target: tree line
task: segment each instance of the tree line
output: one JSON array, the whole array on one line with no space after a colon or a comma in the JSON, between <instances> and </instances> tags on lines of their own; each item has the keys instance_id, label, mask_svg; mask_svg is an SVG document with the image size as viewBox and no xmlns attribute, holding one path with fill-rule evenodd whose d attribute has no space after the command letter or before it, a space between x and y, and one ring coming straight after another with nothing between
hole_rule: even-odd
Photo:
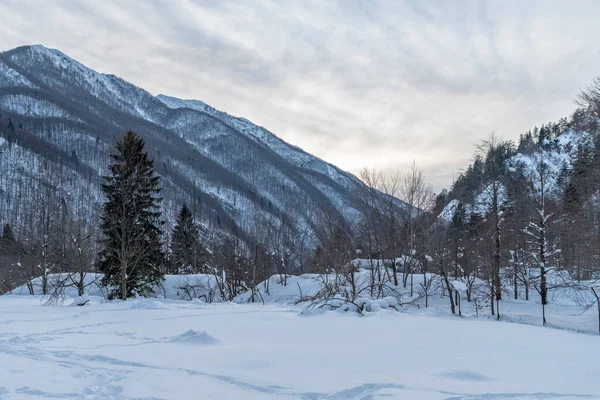
<instances>
[{"instance_id":1,"label":"tree line","mask_svg":"<svg viewBox=\"0 0 600 400\"><path fill-rule=\"evenodd\" d=\"M102 283L111 299L150 294L161 283L165 274L212 274L221 299L230 300L244 292L251 292L250 300L259 302L275 274L278 283L286 286L288 275L312 272L322 275L325 298L340 295L350 302L362 296L381 298L392 295L409 302L422 301L426 307L434 290L440 290L447 297L452 313L459 312L461 295L468 301L480 301L499 319L501 300L507 296L529 300L535 292L543 306L549 301L549 291L563 284L547 278L565 272L576 282L599 278L600 236L600 129L597 121L600 114L600 80L580 95L580 106L571 117L523 133L517 143L491 135L477 146L473 163L457 178L450 189L435 195L414 162L407 173L388 173L364 169L360 177L365 184L356 195L364 206L355 221L346 221L334 210L315 211L309 218L294 212L295 204L283 205L281 218L275 218L257 206L246 220L249 234L243 235L234 228L226 234L196 222L197 204L181 204L175 223L168 227L162 211L161 183L143 140L130 130L117 143L101 187L104 200L100 209L90 210L85 218L76 218L49 184L36 195L34 216L26 223L28 233L20 238L7 223L0 238L1 277L4 291L24 282L33 294L32 278L41 277L43 294L51 294L55 287L47 281L51 274L63 277L59 286L72 285L83 295L88 272L102 272ZM576 148L569 163L557 156L565 134L574 138L586 135L587 140L570 140ZM367 260L368 282L357 282L355 258Z\"/></svg>"}]
</instances>

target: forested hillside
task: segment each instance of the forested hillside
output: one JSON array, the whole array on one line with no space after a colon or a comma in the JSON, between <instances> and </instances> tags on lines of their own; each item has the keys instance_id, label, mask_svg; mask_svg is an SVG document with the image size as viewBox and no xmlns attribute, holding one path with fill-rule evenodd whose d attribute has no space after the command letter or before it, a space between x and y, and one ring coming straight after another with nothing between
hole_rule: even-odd
<instances>
[{"instance_id":1,"label":"forested hillside","mask_svg":"<svg viewBox=\"0 0 600 400\"><path fill-rule=\"evenodd\" d=\"M0 54L0 223L8 225L27 253L22 264L39 275L41 266L65 263L66 248L75 242L70 237L80 236L89 242L88 258L95 254L101 203L104 199L100 187L116 142L129 129L135 130L143 138L161 181L163 201L161 205L166 224L163 229L166 234L173 229L177 212L184 203L189 205L206 248L222 245L225 238L235 238L246 252L260 245L273 257L285 260L286 268L297 268L302 263L295 255L315 249L321 239L320 221L327 217L346 232L352 232L366 207L360 195L367 188L359 179L281 140L265 129L212 108L199 101L185 101L163 96L157 97L113 75L100 74L56 50L37 45L17 48ZM84 264L91 266L93 259Z\"/></svg>"},{"instance_id":2,"label":"forested hillside","mask_svg":"<svg viewBox=\"0 0 600 400\"><path fill-rule=\"evenodd\" d=\"M447 257L457 276L487 276L492 294L497 300L504 296L528 299L534 290L542 296L542 302L546 301L550 285L546 281L547 274L552 271L566 272L564 282L553 282L552 287L567 286L571 278L576 281L600 279L600 131L598 117L600 113L600 82L597 78L577 99L578 108L570 117L536 127L520 135L518 142L506 141L493 134L479 144L472 164L458 178L449 191L445 191L438 196L434 212L439 218L438 229L443 229L447 242ZM504 277L511 285L501 286Z\"/></svg>"}]
</instances>

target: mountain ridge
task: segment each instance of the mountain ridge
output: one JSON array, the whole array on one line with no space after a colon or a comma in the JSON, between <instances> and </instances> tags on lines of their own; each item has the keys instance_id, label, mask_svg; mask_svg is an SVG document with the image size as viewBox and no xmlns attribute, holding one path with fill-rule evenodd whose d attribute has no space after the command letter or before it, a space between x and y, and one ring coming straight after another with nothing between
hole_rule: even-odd
<instances>
[{"instance_id":1,"label":"mountain ridge","mask_svg":"<svg viewBox=\"0 0 600 400\"><path fill-rule=\"evenodd\" d=\"M151 93L114 75L99 73L57 50L38 45L20 47L0 53L0 114L21 127L9 133L8 125L0 127L0 137L11 137L23 153L21 160L22 167L47 158L43 150L28 150L19 144L19 132L26 131L38 141L45 142L76 158L80 165L93 170L94 178L86 178L96 205L102 199L96 185L106 170L108 155L117 138L128 129L135 129L145 139L167 192L165 208L170 219L177 206L184 202L201 204L197 217L207 227L230 232L242 232L247 239L256 228L255 210L260 210L264 218L276 224L295 225L297 229L316 230L317 214L330 213L349 228L361 214L363 206L359 193L366 188L358 178L282 140L266 129L258 126L244 118L232 116L197 100L184 100ZM0 189L4 194L0 198L0 220L18 225L21 216L15 215L15 208L8 199L15 194L6 182ZM65 164L61 173L69 175L78 173ZM80 188L74 191L82 192L87 184L79 183ZM57 193L66 189L56 183ZM0 165L15 161L4 158ZM78 210L89 218L91 213ZM76 207L71 206L77 216ZM294 222L283 222L292 218Z\"/></svg>"}]
</instances>

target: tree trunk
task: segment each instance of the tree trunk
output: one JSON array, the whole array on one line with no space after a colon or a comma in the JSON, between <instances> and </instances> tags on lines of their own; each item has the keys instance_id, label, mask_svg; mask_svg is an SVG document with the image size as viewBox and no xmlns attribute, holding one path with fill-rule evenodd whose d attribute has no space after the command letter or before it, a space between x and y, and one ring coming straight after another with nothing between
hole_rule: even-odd
<instances>
[{"instance_id":1,"label":"tree trunk","mask_svg":"<svg viewBox=\"0 0 600 400\"><path fill-rule=\"evenodd\" d=\"M493 284L495 295L497 301L501 300L501 292L500 269L500 256L501 252L500 229L500 218L499 214L500 212L498 203L499 201L499 188L495 183L494 188L493 211L495 227L495 235L494 239L495 243L493 261L494 261L493 270L493 274L494 280Z\"/></svg>"},{"instance_id":2,"label":"tree trunk","mask_svg":"<svg viewBox=\"0 0 600 400\"><path fill-rule=\"evenodd\" d=\"M79 280L77 284L78 292L78 296L80 296L80 297L84 295L84 289L85 281L84 283L85 276L83 272L80 272L80 275Z\"/></svg>"},{"instance_id":3,"label":"tree trunk","mask_svg":"<svg viewBox=\"0 0 600 400\"><path fill-rule=\"evenodd\" d=\"M446 287L448 291L448 296L450 301L451 309L453 316L456 312L454 299L452 291L452 287L446 274L443 268L443 265L440 264L440 271L442 276L443 276Z\"/></svg>"},{"instance_id":4,"label":"tree trunk","mask_svg":"<svg viewBox=\"0 0 600 400\"><path fill-rule=\"evenodd\" d=\"M500 320L500 313L499 300L496 296L496 310L497 320Z\"/></svg>"},{"instance_id":5,"label":"tree trunk","mask_svg":"<svg viewBox=\"0 0 600 400\"><path fill-rule=\"evenodd\" d=\"M121 264L121 298L123 301L127 300L127 264L123 261Z\"/></svg>"},{"instance_id":6,"label":"tree trunk","mask_svg":"<svg viewBox=\"0 0 600 400\"><path fill-rule=\"evenodd\" d=\"M495 310L494 303L495 299L494 292L494 287L492 282L491 284L490 302L491 310L491 315L494 316L495 314Z\"/></svg>"},{"instance_id":7,"label":"tree trunk","mask_svg":"<svg viewBox=\"0 0 600 400\"><path fill-rule=\"evenodd\" d=\"M545 306L547 303L547 291L545 271L545 267L542 266L540 269L540 294L542 306L543 316L543 325L546 326L545 310Z\"/></svg>"},{"instance_id":8,"label":"tree trunk","mask_svg":"<svg viewBox=\"0 0 600 400\"><path fill-rule=\"evenodd\" d=\"M598 324L599 334L600 332L600 297L597 293L593 287L591 289L597 300L598 312Z\"/></svg>"},{"instance_id":9,"label":"tree trunk","mask_svg":"<svg viewBox=\"0 0 600 400\"><path fill-rule=\"evenodd\" d=\"M425 306L427 309L428 305L428 296L427 277L426 275L427 271L426 264L424 264L423 273L423 278L424 282L423 283L423 287L425 291Z\"/></svg>"},{"instance_id":10,"label":"tree trunk","mask_svg":"<svg viewBox=\"0 0 600 400\"><path fill-rule=\"evenodd\" d=\"M514 299L517 300L518 298L518 264L516 259L515 261L513 273L514 274L513 278L514 292Z\"/></svg>"}]
</instances>

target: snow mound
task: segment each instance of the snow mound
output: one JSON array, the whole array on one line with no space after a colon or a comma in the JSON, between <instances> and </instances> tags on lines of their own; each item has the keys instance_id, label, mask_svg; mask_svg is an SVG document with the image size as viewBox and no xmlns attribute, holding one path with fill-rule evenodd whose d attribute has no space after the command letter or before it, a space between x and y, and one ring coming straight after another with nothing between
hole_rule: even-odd
<instances>
[{"instance_id":1,"label":"snow mound","mask_svg":"<svg viewBox=\"0 0 600 400\"><path fill-rule=\"evenodd\" d=\"M468 291L468 287L467 286L464 282L456 280L455 280L451 283L455 290L456 290L462 293L466 293Z\"/></svg>"},{"instance_id":2,"label":"snow mound","mask_svg":"<svg viewBox=\"0 0 600 400\"><path fill-rule=\"evenodd\" d=\"M144 298L138 298L140 299L129 300L131 310L132 309L171 309L168 305L160 301L154 299Z\"/></svg>"},{"instance_id":3,"label":"snow mound","mask_svg":"<svg viewBox=\"0 0 600 400\"><path fill-rule=\"evenodd\" d=\"M310 304L299 314L304 316L317 315L327 311L333 311L341 313L356 313L364 315L377 313L381 311L390 309L398 311L399 309L399 303L398 299L392 296L388 296L381 299L372 299L365 297L356 298L354 301L350 301L344 298L339 298L323 299Z\"/></svg>"},{"instance_id":4,"label":"snow mound","mask_svg":"<svg viewBox=\"0 0 600 400\"><path fill-rule=\"evenodd\" d=\"M87 305L90 301L89 295L85 294L82 296L78 296L74 298L73 297L73 302L69 305L74 306L83 306Z\"/></svg>"},{"instance_id":5,"label":"snow mound","mask_svg":"<svg viewBox=\"0 0 600 400\"><path fill-rule=\"evenodd\" d=\"M378 312L383 309L395 308L399 303L397 299L393 297L389 296L382 299L378 299L374 300L367 298L359 298L354 302L366 312Z\"/></svg>"},{"instance_id":6,"label":"snow mound","mask_svg":"<svg viewBox=\"0 0 600 400\"><path fill-rule=\"evenodd\" d=\"M436 376L447 379L461 381L468 381L475 382L490 381L493 379L477 372L462 370L444 370L446 371L441 371L434 374Z\"/></svg>"},{"instance_id":7,"label":"snow mound","mask_svg":"<svg viewBox=\"0 0 600 400\"><path fill-rule=\"evenodd\" d=\"M207 333L206 331L197 331L190 329L182 334L172 337L164 338L164 341L168 343L175 343L197 345L215 345L220 344L220 341Z\"/></svg>"}]
</instances>

